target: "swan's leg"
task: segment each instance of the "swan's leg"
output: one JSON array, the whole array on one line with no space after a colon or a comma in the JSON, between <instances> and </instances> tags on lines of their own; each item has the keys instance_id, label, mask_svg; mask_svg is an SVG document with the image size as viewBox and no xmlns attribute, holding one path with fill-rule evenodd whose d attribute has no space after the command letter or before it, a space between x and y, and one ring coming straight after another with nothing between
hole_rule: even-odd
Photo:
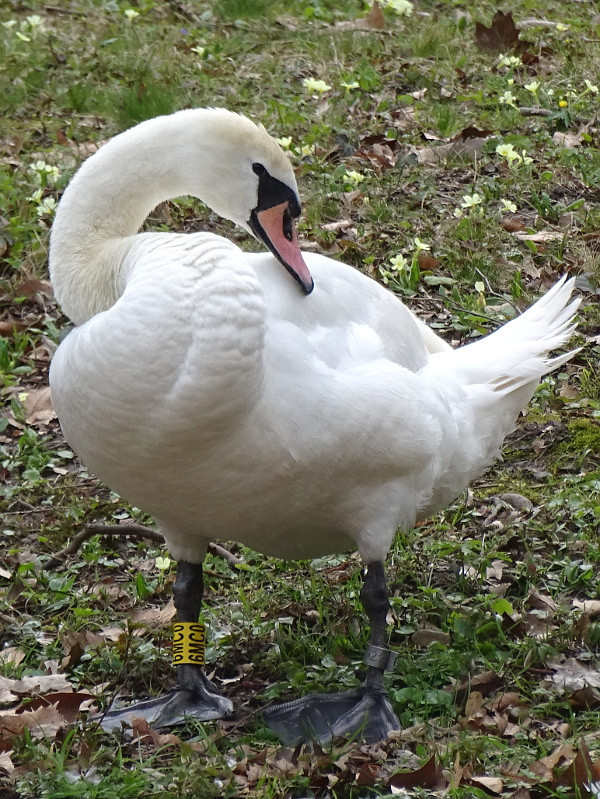
<instances>
[{"instance_id":1,"label":"swan's leg","mask_svg":"<svg viewBox=\"0 0 600 799\"><path fill-rule=\"evenodd\" d=\"M176 666L179 687L162 697L140 702L121 709L109 710L105 715L102 722L103 729L110 730L120 727L122 721L129 722L134 718L142 718L156 727L170 726L181 723L187 716L201 721L232 716L233 710L232 703L220 694L204 673L203 666L196 663L181 663ZM202 565L179 560L177 567L177 574L174 586L174 599L179 622L190 623L197 623L201 607L203 592L203 576Z\"/></svg>"},{"instance_id":2,"label":"swan's leg","mask_svg":"<svg viewBox=\"0 0 600 799\"><path fill-rule=\"evenodd\" d=\"M324 746L337 737L350 735L371 742L384 739L390 731L399 729L400 725L389 701L383 680L384 671L392 667L395 656L386 646L386 618L389 605L383 563L375 562L368 565L364 583L360 597L371 626L369 641L364 659L368 667L367 674L361 687L339 694L315 694L271 708L264 713L264 718L269 727L287 744L296 744L304 740L313 740Z\"/></svg>"}]
</instances>

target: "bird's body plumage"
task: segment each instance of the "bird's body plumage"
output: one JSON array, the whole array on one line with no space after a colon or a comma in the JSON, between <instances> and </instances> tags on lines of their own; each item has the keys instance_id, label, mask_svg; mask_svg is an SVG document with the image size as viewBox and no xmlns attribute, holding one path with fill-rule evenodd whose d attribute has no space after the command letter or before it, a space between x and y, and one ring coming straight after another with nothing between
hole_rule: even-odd
<instances>
[{"instance_id":1,"label":"bird's body plumage","mask_svg":"<svg viewBox=\"0 0 600 799\"><path fill-rule=\"evenodd\" d=\"M312 724L344 731L358 730L369 718L370 735L375 738L398 725L380 682L387 656L383 647L387 603L382 564L398 527L407 528L445 506L490 465L541 376L570 356L548 360L548 353L568 339L577 302L568 304L573 282L561 282L524 314L482 340L454 351L420 322L391 292L351 267L317 254L300 254L291 218L300 212L292 166L263 128L224 110L203 109L151 120L113 139L83 165L62 198L52 232L50 270L58 300L78 326L63 340L52 362L50 377L53 401L67 439L90 470L130 502L152 515L161 526L174 557L182 564L177 607L185 622L197 621L201 589L193 599L196 570L211 538L240 541L256 550L288 559L310 558L357 548L369 569L363 602L372 624L369 676L359 694L339 701L344 722L337 723L337 706L328 700L329 716L321 716L321 698L291 712L308 713ZM137 233L144 218L159 201L186 193L194 194L223 215L257 234L273 253L247 254L229 241L213 234ZM184 710L196 694L199 719L228 714L230 706L198 670L185 666L180 673ZM181 718L171 709L166 719Z\"/></svg>"}]
</instances>

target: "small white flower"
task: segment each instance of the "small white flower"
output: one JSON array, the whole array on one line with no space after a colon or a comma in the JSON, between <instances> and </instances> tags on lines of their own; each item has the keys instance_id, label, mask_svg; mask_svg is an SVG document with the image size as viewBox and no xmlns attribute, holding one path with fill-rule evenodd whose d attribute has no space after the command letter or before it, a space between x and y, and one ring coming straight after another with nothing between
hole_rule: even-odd
<instances>
[{"instance_id":1,"label":"small white flower","mask_svg":"<svg viewBox=\"0 0 600 799\"><path fill-rule=\"evenodd\" d=\"M37 216L40 217L46 215L52 215L56 209L57 205L56 200L52 197L45 197L41 202L36 210Z\"/></svg>"},{"instance_id":2,"label":"small white flower","mask_svg":"<svg viewBox=\"0 0 600 799\"><path fill-rule=\"evenodd\" d=\"M31 38L20 32L21 31L16 31L16 37L22 41L29 42L31 41Z\"/></svg>"},{"instance_id":3,"label":"small white flower","mask_svg":"<svg viewBox=\"0 0 600 799\"><path fill-rule=\"evenodd\" d=\"M403 254L399 254L392 257L389 261L394 270L399 271L408 268L408 261Z\"/></svg>"},{"instance_id":4,"label":"small white flower","mask_svg":"<svg viewBox=\"0 0 600 799\"><path fill-rule=\"evenodd\" d=\"M485 290L485 286L483 282L479 281L476 281L474 285L475 290L479 293L483 293Z\"/></svg>"},{"instance_id":5,"label":"small white flower","mask_svg":"<svg viewBox=\"0 0 600 799\"><path fill-rule=\"evenodd\" d=\"M528 91L535 95L536 95L539 88L540 88L540 84L538 80L534 80L527 84L524 84L523 88Z\"/></svg>"},{"instance_id":6,"label":"small white flower","mask_svg":"<svg viewBox=\"0 0 600 799\"><path fill-rule=\"evenodd\" d=\"M504 66L513 67L517 67L522 65L522 61L520 57L512 55L499 55L498 66L500 67Z\"/></svg>"},{"instance_id":7,"label":"small white flower","mask_svg":"<svg viewBox=\"0 0 600 799\"><path fill-rule=\"evenodd\" d=\"M28 201L36 203L40 203L42 199L43 191L41 188L39 188L30 196L26 198Z\"/></svg>"},{"instance_id":8,"label":"small white flower","mask_svg":"<svg viewBox=\"0 0 600 799\"><path fill-rule=\"evenodd\" d=\"M428 251L431 249L430 245L423 242L418 238L416 236L414 239L414 245L418 254L419 252L423 251Z\"/></svg>"},{"instance_id":9,"label":"small white flower","mask_svg":"<svg viewBox=\"0 0 600 799\"><path fill-rule=\"evenodd\" d=\"M25 17L26 21L31 29L39 28L43 27L43 22L44 22L42 17L36 14Z\"/></svg>"},{"instance_id":10,"label":"small white flower","mask_svg":"<svg viewBox=\"0 0 600 799\"><path fill-rule=\"evenodd\" d=\"M315 151L315 146L314 144L312 145L302 145L300 149L300 155L303 157L311 155L314 155Z\"/></svg>"},{"instance_id":11,"label":"small white flower","mask_svg":"<svg viewBox=\"0 0 600 799\"><path fill-rule=\"evenodd\" d=\"M562 23L557 23L556 26L556 30L560 32L565 32L569 30L568 26Z\"/></svg>"},{"instance_id":12,"label":"small white flower","mask_svg":"<svg viewBox=\"0 0 600 799\"><path fill-rule=\"evenodd\" d=\"M517 98L510 90L506 90L499 98L499 103L508 105L516 108L516 102Z\"/></svg>"},{"instance_id":13,"label":"small white flower","mask_svg":"<svg viewBox=\"0 0 600 799\"><path fill-rule=\"evenodd\" d=\"M511 164L516 161L516 162L520 162L522 160L520 155L517 153L512 144L502 144L497 146L495 149L496 154L506 159L509 164Z\"/></svg>"},{"instance_id":14,"label":"small white flower","mask_svg":"<svg viewBox=\"0 0 600 799\"><path fill-rule=\"evenodd\" d=\"M13 27L17 24L17 20L12 19L1 23L6 29L9 29Z\"/></svg>"},{"instance_id":15,"label":"small white flower","mask_svg":"<svg viewBox=\"0 0 600 799\"><path fill-rule=\"evenodd\" d=\"M341 86L347 90L351 90L356 89L361 87L357 81L349 82L341 81Z\"/></svg>"},{"instance_id":16,"label":"small white flower","mask_svg":"<svg viewBox=\"0 0 600 799\"><path fill-rule=\"evenodd\" d=\"M311 93L315 92L322 93L330 91L332 87L322 80L318 80L313 78L307 78L303 80L303 85L306 90Z\"/></svg>"},{"instance_id":17,"label":"small white flower","mask_svg":"<svg viewBox=\"0 0 600 799\"><path fill-rule=\"evenodd\" d=\"M462 200L460 207L465 209L468 208L473 208L482 203L482 197L477 193L470 195L463 195Z\"/></svg>"},{"instance_id":18,"label":"small white flower","mask_svg":"<svg viewBox=\"0 0 600 799\"><path fill-rule=\"evenodd\" d=\"M587 91L596 94L600 91L598 86L593 84L587 79L585 79L585 83Z\"/></svg>"},{"instance_id":19,"label":"small white flower","mask_svg":"<svg viewBox=\"0 0 600 799\"><path fill-rule=\"evenodd\" d=\"M526 150L523 149L521 152L521 156L523 164L528 165L532 163L533 163L533 158L528 156L527 157Z\"/></svg>"},{"instance_id":20,"label":"small white flower","mask_svg":"<svg viewBox=\"0 0 600 799\"><path fill-rule=\"evenodd\" d=\"M123 11L124 14L128 21L131 22L137 17L140 15L140 12L132 8L128 8Z\"/></svg>"},{"instance_id":21,"label":"small white flower","mask_svg":"<svg viewBox=\"0 0 600 799\"><path fill-rule=\"evenodd\" d=\"M288 136L289 137L280 137L276 139L276 140L283 149L289 149L292 143L292 138Z\"/></svg>"},{"instance_id":22,"label":"small white flower","mask_svg":"<svg viewBox=\"0 0 600 799\"><path fill-rule=\"evenodd\" d=\"M410 16L413 11L413 3L408 0L384 0L385 7L389 8L399 15L404 16Z\"/></svg>"},{"instance_id":23,"label":"small white flower","mask_svg":"<svg viewBox=\"0 0 600 799\"><path fill-rule=\"evenodd\" d=\"M346 173L343 176L344 182L353 186L356 186L361 183L364 179L364 175L354 170L344 172Z\"/></svg>"},{"instance_id":24,"label":"small white flower","mask_svg":"<svg viewBox=\"0 0 600 799\"><path fill-rule=\"evenodd\" d=\"M458 218L462 218L464 214L460 207L456 207L453 213L454 217Z\"/></svg>"},{"instance_id":25,"label":"small white flower","mask_svg":"<svg viewBox=\"0 0 600 799\"><path fill-rule=\"evenodd\" d=\"M196 53L199 57L203 56L206 50L206 48L200 45L196 45L196 46L190 48L192 52Z\"/></svg>"},{"instance_id":26,"label":"small white flower","mask_svg":"<svg viewBox=\"0 0 600 799\"><path fill-rule=\"evenodd\" d=\"M508 212L515 213L517 210L517 206L514 202L502 198L500 201L502 204L501 212Z\"/></svg>"},{"instance_id":27,"label":"small white flower","mask_svg":"<svg viewBox=\"0 0 600 799\"><path fill-rule=\"evenodd\" d=\"M169 557L159 556L155 558L155 562L157 567L160 571L165 571L170 567L171 561Z\"/></svg>"}]
</instances>

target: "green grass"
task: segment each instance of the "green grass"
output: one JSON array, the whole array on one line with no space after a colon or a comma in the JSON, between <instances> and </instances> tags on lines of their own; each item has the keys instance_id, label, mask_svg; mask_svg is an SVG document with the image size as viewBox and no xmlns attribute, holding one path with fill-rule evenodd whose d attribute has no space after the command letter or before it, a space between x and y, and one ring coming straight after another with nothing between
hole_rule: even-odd
<instances>
[{"instance_id":1,"label":"green grass","mask_svg":"<svg viewBox=\"0 0 600 799\"><path fill-rule=\"evenodd\" d=\"M288 136L305 212L299 228L305 242L386 282L443 337L458 344L493 329L567 271L584 277L577 358L543 383L498 463L466 495L428 524L399 534L386 566L392 593L391 643L401 654L388 686L406 733L377 754L351 744L313 757L301 752L293 769L277 769L278 746L255 712L269 700L356 685L367 631L362 621L358 562L344 557L308 563L281 563L237 546L248 565L234 572L210 556L205 618L211 631L208 661L241 712L239 725L190 725L171 743L138 742L101 732L90 718L45 737L32 732L10 738L14 771L0 779L25 799L75 797L279 797L389 795L389 773L426 762L435 752L450 774L457 760L473 774L503 777L502 797L510 797L530 765L566 742L578 747L583 737L594 761L599 760L598 709L552 683L552 664L563 656L599 668L600 621L574 608L573 600L600 599L600 421L598 273L600 146L595 121L600 79L597 20L591 3L558 4L523 0L515 14L516 24L535 17L553 24L522 26L526 65L501 63L500 54L478 50L474 42L474 20L490 25L496 3L419 3L412 16L398 17L386 9L386 32L356 30L346 24L365 13L364 4L306 0L290 5L276 2L169 3L86 0L50 5L34 0L0 8L0 257L1 323L11 320L0 339L0 502L4 532L0 602L2 644L23 650L23 660L0 667L7 678L47 674L49 660L81 692L102 684L101 704L120 688L133 694L162 692L172 679L168 656L169 629L135 622L135 611L164 607L170 598L175 566L159 560L166 553L145 543L92 538L58 570L45 571L42 564L88 522L150 521L90 477L64 444L57 423L28 422L24 395L45 385L51 353L67 320L40 286L28 293L27 282L45 280L48 238L54 205L78 164L97 143L146 118L188 106L224 105L262 121L275 136ZM220 231L250 249L254 242L186 197L154 211L146 228ZM452 152L433 161L425 149L442 146L468 126L491 132L476 155ZM484 693L484 713L467 718L465 682L489 671L501 681ZM564 236L547 242L521 240L507 227L516 215L525 233L560 232ZM498 506L494 496L516 491L533 501L533 511ZM504 691L520 694L522 706L495 715L491 705ZM446 794L457 799L488 795L466 778ZM379 758L386 767L360 785L359 764ZM70 658L66 635L99 635ZM318 97L302 87L309 76L333 87ZM496 150L509 143L520 156L511 163ZM322 227L343 218L352 224L340 233ZM427 646L413 635L432 628L435 640ZM553 610L540 609L536 593L553 598ZM353 196L347 173L363 176ZM389 259L401 254L408 266L394 268ZM482 202L469 206L464 197L477 194ZM505 211L502 199L516 204L516 213ZM571 146L560 134L580 134ZM420 255L416 238L431 248ZM510 91L515 106L500 101Z\"/></svg>"}]
</instances>

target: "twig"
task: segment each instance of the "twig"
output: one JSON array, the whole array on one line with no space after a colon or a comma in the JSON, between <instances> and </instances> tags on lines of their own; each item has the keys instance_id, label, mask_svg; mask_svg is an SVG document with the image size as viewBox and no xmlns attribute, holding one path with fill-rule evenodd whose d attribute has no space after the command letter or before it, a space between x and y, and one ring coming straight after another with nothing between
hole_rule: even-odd
<instances>
[{"instance_id":1,"label":"twig","mask_svg":"<svg viewBox=\"0 0 600 799\"><path fill-rule=\"evenodd\" d=\"M521 313L518 307L505 297L501 294L493 291L487 278L484 274L479 268L475 267L475 271L479 274L485 285L488 293L502 300L511 306L515 312L518 317Z\"/></svg>"},{"instance_id":2,"label":"twig","mask_svg":"<svg viewBox=\"0 0 600 799\"><path fill-rule=\"evenodd\" d=\"M75 554L86 540L95 535L116 536L129 536L148 539L160 544L165 544L165 539L162 534L143 525L132 523L131 524L115 525L92 524L88 525L74 537L70 544L47 561L44 565L45 570L53 569L60 565L68 555ZM210 542L207 549L212 554L223 558L232 568L244 562L220 545Z\"/></svg>"}]
</instances>

